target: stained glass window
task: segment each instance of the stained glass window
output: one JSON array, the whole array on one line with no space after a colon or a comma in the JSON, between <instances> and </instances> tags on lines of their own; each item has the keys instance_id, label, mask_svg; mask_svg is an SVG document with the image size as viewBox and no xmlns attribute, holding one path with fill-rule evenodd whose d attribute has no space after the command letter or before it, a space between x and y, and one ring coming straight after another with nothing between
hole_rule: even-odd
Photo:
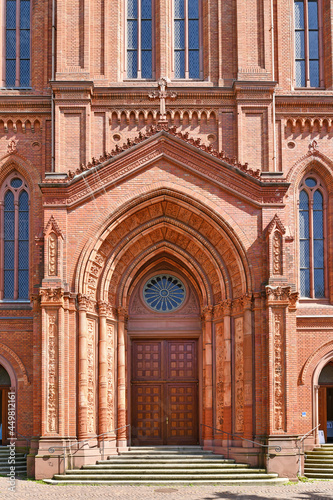
<instances>
[{"instance_id":1,"label":"stained glass window","mask_svg":"<svg viewBox=\"0 0 333 500\"><path fill-rule=\"evenodd\" d=\"M319 4L318 0L295 0L294 5L295 51L295 79L296 87L320 87L320 58L319 43L320 39L319 18Z\"/></svg>"},{"instance_id":2,"label":"stained glass window","mask_svg":"<svg viewBox=\"0 0 333 500\"><path fill-rule=\"evenodd\" d=\"M174 0L174 72L175 78L180 79L186 78L195 79L200 79L200 41L199 18L199 0Z\"/></svg>"},{"instance_id":3,"label":"stained glass window","mask_svg":"<svg viewBox=\"0 0 333 500\"><path fill-rule=\"evenodd\" d=\"M152 57L152 0L127 0L127 78L142 78L151 79L153 62Z\"/></svg>"},{"instance_id":4,"label":"stained glass window","mask_svg":"<svg viewBox=\"0 0 333 500\"><path fill-rule=\"evenodd\" d=\"M312 177L307 177L303 183L299 199L299 234L300 256L300 297L321 298L325 297L325 274L324 257L325 253L324 240L324 201L320 183L318 180Z\"/></svg>"},{"instance_id":5,"label":"stained glass window","mask_svg":"<svg viewBox=\"0 0 333 500\"><path fill-rule=\"evenodd\" d=\"M26 185L23 180L15 175L6 181L4 189L3 231L3 257L2 255L4 273L0 289L2 299L29 299L29 197Z\"/></svg>"},{"instance_id":6,"label":"stained glass window","mask_svg":"<svg viewBox=\"0 0 333 500\"><path fill-rule=\"evenodd\" d=\"M160 274L148 280L144 286L143 291L144 300L150 308L158 312L171 312L181 306L184 302L186 293L184 285L177 277L167 274Z\"/></svg>"},{"instance_id":7,"label":"stained glass window","mask_svg":"<svg viewBox=\"0 0 333 500\"><path fill-rule=\"evenodd\" d=\"M30 13L31 9L30 0L6 0L6 87L30 87Z\"/></svg>"}]
</instances>

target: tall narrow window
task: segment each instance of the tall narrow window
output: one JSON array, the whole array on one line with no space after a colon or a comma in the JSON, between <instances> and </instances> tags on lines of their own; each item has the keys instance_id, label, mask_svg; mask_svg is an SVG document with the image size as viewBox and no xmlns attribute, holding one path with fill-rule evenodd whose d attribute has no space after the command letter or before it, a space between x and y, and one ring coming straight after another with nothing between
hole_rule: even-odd
<instances>
[{"instance_id":1,"label":"tall narrow window","mask_svg":"<svg viewBox=\"0 0 333 500\"><path fill-rule=\"evenodd\" d=\"M30 0L6 0L6 87L30 87L30 8L31 10Z\"/></svg>"},{"instance_id":2,"label":"tall narrow window","mask_svg":"<svg viewBox=\"0 0 333 500\"><path fill-rule=\"evenodd\" d=\"M325 273L324 258L325 254L324 241L324 200L321 186L319 180L313 177L308 177L302 182L299 200L299 226L300 248L300 297L321 298L325 297Z\"/></svg>"},{"instance_id":3,"label":"tall narrow window","mask_svg":"<svg viewBox=\"0 0 333 500\"><path fill-rule=\"evenodd\" d=\"M152 31L153 27L152 18L152 0L127 0L127 78L138 78L151 79L153 76L152 37Z\"/></svg>"},{"instance_id":4,"label":"tall narrow window","mask_svg":"<svg viewBox=\"0 0 333 500\"><path fill-rule=\"evenodd\" d=\"M1 299L29 299L29 198L27 185L22 178L15 173L10 176L5 182L1 190L3 198L3 200L0 206L2 212L1 217L1 223L4 229L1 244L1 269L2 267L0 294Z\"/></svg>"},{"instance_id":5,"label":"tall narrow window","mask_svg":"<svg viewBox=\"0 0 333 500\"><path fill-rule=\"evenodd\" d=\"M200 79L200 18L199 14L200 10L200 0L174 0L174 74L175 78L180 79L188 78L193 79Z\"/></svg>"},{"instance_id":6,"label":"tall narrow window","mask_svg":"<svg viewBox=\"0 0 333 500\"><path fill-rule=\"evenodd\" d=\"M295 79L296 87L318 87L322 85L320 62L321 42L321 31L320 0L295 0L294 5L295 35Z\"/></svg>"}]
</instances>

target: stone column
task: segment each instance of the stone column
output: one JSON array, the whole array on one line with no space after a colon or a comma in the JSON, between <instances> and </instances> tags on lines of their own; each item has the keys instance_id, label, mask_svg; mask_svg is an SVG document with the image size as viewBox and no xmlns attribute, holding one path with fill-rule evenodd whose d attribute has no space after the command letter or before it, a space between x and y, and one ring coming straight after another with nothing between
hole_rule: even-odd
<instances>
[{"instance_id":1,"label":"stone column","mask_svg":"<svg viewBox=\"0 0 333 500\"><path fill-rule=\"evenodd\" d=\"M108 389L108 362L107 357L108 353L107 340L107 325L106 321L107 313L107 304L100 300L98 304L99 308L99 324L98 357L99 387L99 429L98 434L106 433L109 429L107 428L108 418L108 409L107 405Z\"/></svg>"},{"instance_id":2,"label":"stone column","mask_svg":"<svg viewBox=\"0 0 333 500\"><path fill-rule=\"evenodd\" d=\"M87 314L88 298L84 295L78 294L79 312L79 397L78 412L79 422L78 437L80 441L86 438L88 434L88 371L87 348Z\"/></svg>"},{"instance_id":3,"label":"stone column","mask_svg":"<svg viewBox=\"0 0 333 500\"><path fill-rule=\"evenodd\" d=\"M224 304L224 367L223 371L224 379L224 430L228 432L232 432L232 425L231 402L231 336L231 300L226 300Z\"/></svg>"},{"instance_id":4,"label":"stone column","mask_svg":"<svg viewBox=\"0 0 333 500\"><path fill-rule=\"evenodd\" d=\"M253 399L252 395L253 387L253 347L252 324L252 304L251 297L245 296L243 300L243 324L244 346L244 408L245 418L244 427L245 437L252 440L253 434L253 429L252 425L253 419Z\"/></svg>"},{"instance_id":5,"label":"stone column","mask_svg":"<svg viewBox=\"0 0 333 500\"><path fill-rule=\"evenodd\" d=\"M204 444L207 446L211 446L213 441L213 396L212 392L213 384L212 361L212 331L213 307L207 307L203 312L203 345L204 357L203 361L204 373L204 391L203 422L203 434Z\"/></svg>"},{"instance_id":6,"label":"stone column","mask_svg":"<svg viewBox=\"0 0 333 500\"><path fill-rule=\"evenodd\" d=\"M125 349L125 330L126 312L124 308L119 308L118 311L118 421L117 428L123 427L117 431L117 447L127 447L127 429L125 426L127 422L126 413L126 373L125 358L126 354Z\"/></svg>"}]
</instances>

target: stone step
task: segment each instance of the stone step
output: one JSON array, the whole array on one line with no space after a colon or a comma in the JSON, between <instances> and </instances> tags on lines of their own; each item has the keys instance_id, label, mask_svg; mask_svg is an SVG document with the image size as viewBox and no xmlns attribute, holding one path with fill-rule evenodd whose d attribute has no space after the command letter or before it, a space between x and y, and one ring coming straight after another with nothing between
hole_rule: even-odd
<instances>
[{"instance_id":1,"label":"stone step","mask_svg":"<svg viewBox=\"0 0 333 500\"><path fill-rule=\"evenodd\" d=\"M122 453L118 456L118 460L123 458L127 458L133 460L143 458L151 460L160 459L170 460L174 459L185 460L193 458L207 460L219 460L224 459L224 455L211 455L193 454L189 455L169 454L139 454L131 455ZM110 455L110 459L114 458Z\"/></svg>"},{"instance_id":2,"label":"stone step","mask_svg":"<svg viewBox=\"0 0 333 500\"><path fill-rule=\"evenodd\" d=\"M323 479L333 479L333 470L331 470L326 473L319 471L308 472L308 471L304 473L304 476L308 478Z\"/></svg>"},{"instance_id":3,"label":"stone step","mask_svg":"<svg viewBox=\"0 0 333 500\"><path fill-rule=\"evenodd\" d=\"M175 463L171 464L167 464L135 463L130 463L126 464L120 463L114 463L110 464L106 462L101 463L100 461L95 465L83 465L82 469L122 469L126 470L137 469L153 469L176 470L185 468L188 469L193 469L197 470L202 469L240 469L249 468L249 464L228 464L210 463L204 464L200 463L194 464Z\"/></svg>"},{"instance_id":4,"label":"stone step","mask_svg":"<svg viewBox=\"0 0 333 500\"><path fill-rule=\"evenodd\" d=\"M333 468L333 464L332 460L331 462L322 461L320 462L314 461L307 461L306 459L305 465L305 469L310 467L311 468Z\"/></svg>"},{"instance_id":5,"label":"stone step","mask_svg":"<svg viewBox=\"0 0 333 500\"><path fill-rule=\"evenodd\" d=\"M26 465L15 465L15 474L26 474L27 469ZM9 466L7 467L0 467L0 475L4 475L10 472L11 470Z\"/></svg>"},{"instance_id":6,"label":"stone step","mask_svg":"<svg viewBox=\"0 0 333 500\"><path fill-rule=\"evenodd\" d=\"M214 484L229 486L237 486L246 485L251 486L274 485L280 485L285 483L289 480L285 478L266 478L264 479L233 479L229 480L225 479L221 480L214 480L214 481L205 479L179 480L150 480L148 484L146 480L143 481L139 480L132 480L128 481L123 479L119 480L102 480L96 479L92 482L95 484L122 485L163 485L167 486L184 485L209 485ZM87 484L87 481L77 480L69 480L66 475L64 480L60 484ZM45 479L44 482L48 484L58 484L60 481L53 479Z\"/></svg>"},{"instance_id":7,"label":"stone step","mask_svg":"<svg viewBox=\"0 0 333 500\"><path fill-rule=\"evenodd\" d=\"M66 480L73 479L85 481L90 481L94 482L94 479L103 480L122 480L130 481L133 480L146 480L144 481L156 480L161 481L170 479L170 475L162 474L141 474L143 475L135 474L127 474L125 477L119 474L113 474L111 478L109 474L81 474L81 470L80 473L62 475L54 474L54 480ZM198 474L190 475L192 474L172 474L172 480L185 480L189 482L201 479L214 481L217 480L227 480L231 479L235 480L235 475L229 474L220 475L218 474L206 474L202 477ZM279 474L259 474L252 474L250 478L257 479L277 478ZM236 479L250 479L248 473L244 474L237 474Z\"/></svg>"},{"instance_id":8,"label":"stone step","mask_svg":"<svg viewBox=\"0 0 333 500\"><path fill-rule=\"evenodd\" d=\"M127 451L123 451L119 452L119 456L139 456L143 455L152 456L157 456L161 455L170 456L174 455L183 456L214 456L213 452L206 452L202 450L182 450L180 453L176 450L165 450L161 451L155 450L141 450L143 451L135 450L129 450Z\"/></svg>"},{"instance_id":9,"label":"stone step","mask_svg":"<svg viewBox=\"0 0 333 500\"><path fill-rule=\"evenodd\" d=\"M129 469L107 469L85 468L79 470L79 474L94 474L117 475L123 474L124 475L136 475L138 474L156 476L170 474L174 477L180 474L184 474L191 475L195 474L202 475L212 474L216 475L229 474L237 474L235 475L244 474L253 475L266 473L266 469L250 469L246 468L232 469L200 469L200 470L184 467L181 469L171 469L167 470L163 469L137 469L133 468L129 473ZM73 475L78 474L78 470L65 470L67 474Z\"/></svg>"},{"instance_id":10,"label":"stone step","mask_svg":"<svg viewBox=\"0 0 333 500\"><path fill-rule=\"evenodd\" d=\"M105 460L100 460L96 463L101 464L121 464L126 465L124 464L132 465L133 463L138 464L148 464L153 462L154 464L167 465L172 466L172 464L184 464L184 460L179 458L169 459L157 458L154 461L142 458L141 458L134 461L129 459L121 459L119 456L119 459L110 457L109 459ZM236 460L230 459L209 460L203 459L195 459L186 459L186 464L212 464L216 463L225 464L234 464Z\"/></svg>"}]
</instances>

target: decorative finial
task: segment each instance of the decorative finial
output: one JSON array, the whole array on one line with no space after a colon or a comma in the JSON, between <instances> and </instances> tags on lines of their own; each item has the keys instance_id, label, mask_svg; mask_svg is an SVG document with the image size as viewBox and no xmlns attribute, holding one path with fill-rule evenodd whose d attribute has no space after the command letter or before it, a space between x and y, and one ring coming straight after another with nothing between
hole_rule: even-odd
<instances>
[{"instance_id":1,"label":"decorative finial","mask_svg":"<svg viewBox=\"0 0 333 500\"><path fill-rule=\"evenodd\" d=\"M154 91L148 94L149 98L154 99L159 98L160 100L160 117L159 121L165 122L166 120L166 100L167 98L174 99L177 97L177 93L172 91L168 91L166 90L167 84L167 79L165 78L161 78L158 82L159 91Z\"/></svg>"}]
</instances>

